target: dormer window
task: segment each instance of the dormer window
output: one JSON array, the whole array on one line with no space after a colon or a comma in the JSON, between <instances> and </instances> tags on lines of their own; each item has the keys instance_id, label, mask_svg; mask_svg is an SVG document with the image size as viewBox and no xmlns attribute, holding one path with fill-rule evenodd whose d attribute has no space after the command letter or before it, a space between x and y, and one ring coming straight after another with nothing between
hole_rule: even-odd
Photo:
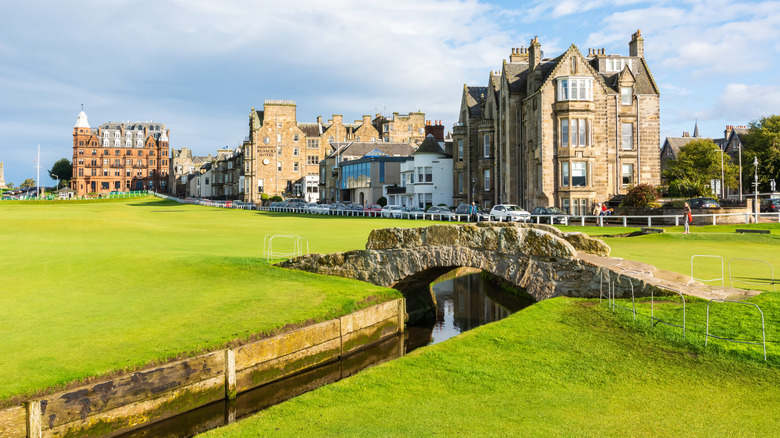
<instances>
[{"instance_id":1,"label":"dormer window","mask_svg":"<svg viewBox=\"0 0 780 438\"><path fill-rule=\"evenodd\" d=\"M605 68L607 72L619 72L623 70L626 65L628 65L629 69L632 69L632 60L625 58L606 58L606 64Z\"/></svg>"},{"instance_id":2,"label":"dormer window","mask_svg":"<svg viewBox=\"0 0 780 438\"><path fill-rule=\"evenodd\" d=\"M593 78L562 77L558 79L558 101L592 101L592 92Z\"/></svg>"}]
</instances>

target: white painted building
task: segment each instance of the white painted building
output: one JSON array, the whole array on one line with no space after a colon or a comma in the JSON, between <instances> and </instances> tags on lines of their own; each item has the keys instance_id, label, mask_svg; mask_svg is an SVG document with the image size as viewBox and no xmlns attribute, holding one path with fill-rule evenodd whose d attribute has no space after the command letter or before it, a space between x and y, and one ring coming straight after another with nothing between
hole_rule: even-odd
<instances>
[{"instance_id":1,"label":"white painted building","mask_svg":"<svg viewBox=\"0 0 780 438\"><path fill-rule=\"evenodd\" d=\"M425 209L432 205L440 205L453 206L453 164L452 155L446 153L442 146L432 135L428 135L421 145L412 155L412 159L401 164L401 190L393 190L393 188L386 188L386 196L389 204L409 206L415 205Z\"/></svg>"}]
</instances>

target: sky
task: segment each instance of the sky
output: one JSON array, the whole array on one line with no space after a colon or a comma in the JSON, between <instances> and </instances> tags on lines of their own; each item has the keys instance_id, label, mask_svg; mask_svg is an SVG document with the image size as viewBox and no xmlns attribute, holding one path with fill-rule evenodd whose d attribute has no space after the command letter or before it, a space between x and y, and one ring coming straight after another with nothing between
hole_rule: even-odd
<instances>
[{"instance_id":1,"label":"sky","mask_svg":"<svg viewBox=\"0 0 780 438\"><path fill-rule=\"evenodd\" d=\"M455 0L329 1L201 0L15 0L4 4L0 24L0 162L4 162L5 180L18 184L36 176L35 159L40 144L41 183L54 185L47 171L60 158L72 159L72 129L82 105L92 127L111 121L156 121L169 127L171 149L190 148L198 155L214 154L218 148L237 148L248 134L249 113L269 99L296 100L298 121L311 122L340 113L346 121L360 120L361 116L422 111L429 120L442 120L448 132L456 121L464 85L486 85L491 70L499 71L514 47L526 46L537 35L545 57L555 58L573 44L585 55L589 48L605 48L607 54L627 54L631 34L641 28L647 63L661 91L661 139L692 131L697 120L702 137L722 137L725 125L744 125L780 110L780 1L555 0L519 1Z\"/></svg>"}]
</instances>

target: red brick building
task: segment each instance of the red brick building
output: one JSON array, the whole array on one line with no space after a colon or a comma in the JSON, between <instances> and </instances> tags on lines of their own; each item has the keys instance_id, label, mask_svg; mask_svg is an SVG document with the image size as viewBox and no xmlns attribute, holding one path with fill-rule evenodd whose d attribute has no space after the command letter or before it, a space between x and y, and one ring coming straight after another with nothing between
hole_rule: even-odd
<instances>
[{"instance_id":1,"label":"red brick building","mask_svg":"<svg viewBox=\"0 0 780 438\"><path fill-rule=\"evenodd\" d=\"M90 128L86 114L81 110L73 131L73 177L70 185L79 197L92 193L104 195L114 192L145 190L167 191L167 185L169 142L169 132L164 125L154 122L108 122L97 128Z\"/></svg>"}]
</instances>

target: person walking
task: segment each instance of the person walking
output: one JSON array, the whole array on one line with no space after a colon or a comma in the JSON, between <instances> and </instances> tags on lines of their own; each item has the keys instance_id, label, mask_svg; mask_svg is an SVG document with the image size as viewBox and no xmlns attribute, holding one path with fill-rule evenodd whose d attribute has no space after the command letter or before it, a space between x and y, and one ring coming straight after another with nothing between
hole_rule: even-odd
<instances>
[{"instance_id":1,"label":"person walking","mask_svg":"<svg viewBox=\"0 0 780 438\"><path fill-rule=\"evenodd\" d=\"M596 222L597 226L603 226L603 224L599 219L599 217L602 213L602 205L601 203L597 203L594 207L592 214L596 217Z\"/></svg>"},{"instance_id":2,"label":"person walking","mask_svg":"<svg viewBox=\"0 0 780 438\"><path fill-rule=\"evenodd\" d=\"M472 202L470 209L471 222L477 222L477 208L475 202Z\"/></svg>"},{"instance_id":3,"label":"person walking","mask_svg":"<svg viewBox=\"0 0 780 438\"><path fill-rule=\"evenodd\" d=\"M692 221L692 216L691 209L688 203L686 201L683 208L684 212L684 230L683 234L690 234L689 225Z\"/></svg>"}]
</instances>

